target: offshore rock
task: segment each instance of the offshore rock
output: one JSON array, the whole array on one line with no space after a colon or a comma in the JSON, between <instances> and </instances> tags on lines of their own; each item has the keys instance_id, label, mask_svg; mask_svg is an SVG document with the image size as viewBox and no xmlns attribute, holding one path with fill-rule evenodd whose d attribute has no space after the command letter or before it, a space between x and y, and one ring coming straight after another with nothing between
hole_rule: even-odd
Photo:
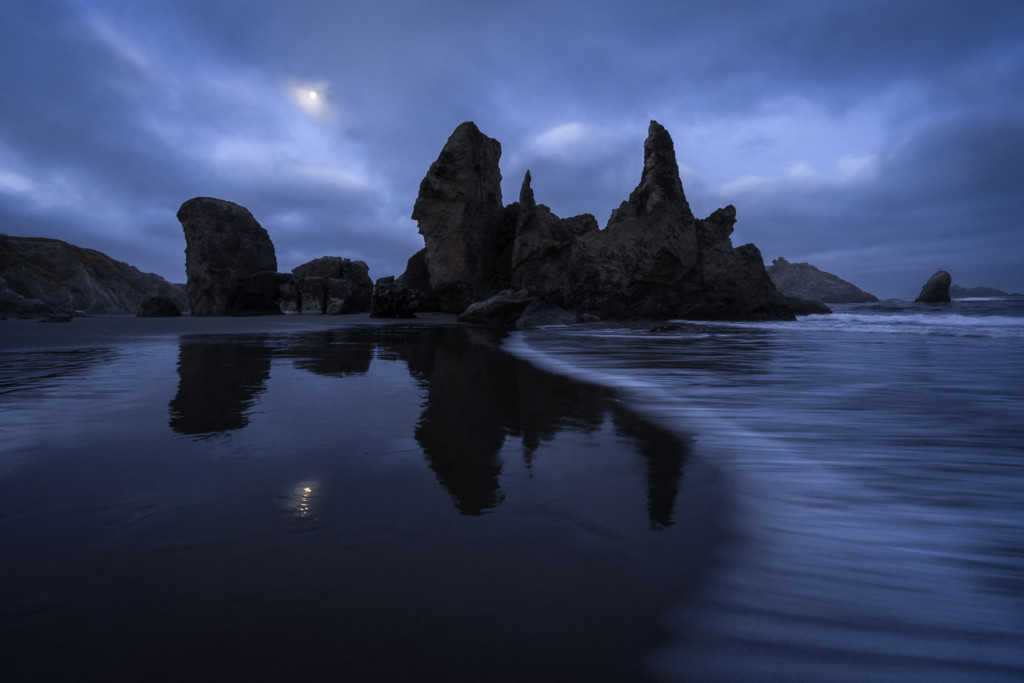
<instances>
[{"instance_id":1,"label":"offshore rock","mask_svg":"<svg viewBox=\"0 0 1024 683\"><path fill-rule=\"evenodd\" d=\"M193 316L254 315L280 312L276 304L280 279L276 276L277 264L274 248L267 232L245 208L232 202L208 197L196 197L183 203L177 213L186 237L186 258L187 290Z\"/></svg>"},{"instance_id":2,"label":"offshore rock","mask_svg":"<svg viewBox=\"0 0 1024 683\"><path fill-rule=\"evenodd\" d=\"M808 299L797 297L786 296L785 299L787 304L796 315L831 314L832 310L823 302L817 299Z\"/></svg>"},{"instance_id":3,"label":"offshore rock","mask_svg":"<svg viewBox=\"0 0 1024 683\"><path fill-rule=\"evenodd\" d=\"M507 251L511 248L512 236L504 221L499 163L501 147L499 142L481 133L473 122L465 122L456 128L422 181L412 215L425 241L424 258L429 275L429 288L439 298L441 310L458 314L472 302L491 296L507 284L509 275Z\"/></svg>"},{"instance_id":4,"label":"offshore rock","mask_svg":"<svg viewBox=\"0 0 1024 683\"><path fill-rule=\"evenodd\" d=\"M794 319L794 315L767 275L760 253L752 244L734 248L730 238L737 215L730 205L701 220L694 217L683 191L671 137L661 125L652 120L644 147L644 166L639 185L612 215L603 231L590 213L563 219L536 201L529 171L523 181L519 201L501 210L499 144L481 133L472 122L459 125L423 180L413 215L425 240L424 261L431 291L439 297L442 310L460 313L471 303L486 300L503 290L530 291L537 298L584 318L621 319ZM504 313L487 314L491 321L509 317Z\"/></svg>"},{"instance_id":5,"label":"offshore rock","mask_svg":"<svg viewBox=\"0 0 1024 683\"><path fill-rule=\"evenodd\" d=\"M118 314L135 314L145 298L156 295L168 297L180 308L187 308L187 299L183 287L171 283L158 275L141 272L133 266L115 260L96 250L79 247L56 239L0 235L0 314L18 317L36 317L78 311L91 315Z\"/></svg>"},{"instance_id":6,"label":"offshore rock","mask_svg":"<svg viewBox=\"0 0 1024 683\"><path fill-rule=\"evenodd\" d=\"M137 317L179 317L183 314L171 299L165 296L154 296L146 298L141 304Z\"/></svg>"},{"instance_id":7,"label":"offshore rock","mask_svg":"<svg viewBox=\"0 0 1024 683\"><path fill-rule=\"evenodd\" d=\"M415 292L396 280L394 276L389 276L378 279L374 288L370 318L416 318L416 312L419 307L419 301Z\"/></svg>"},{"instance_id":8,"label":"offshore rock","mask_svg":"<svg viewBox=\"0 0 1024 683\"><path fill-rule=\"evenodd\" d=\"M430 285L430 275L426 263L426 250L422 249L408 259L405 272L397 278L396 282L402 285L415 295L418 302L416 310L426 312L437 312L442 310L441 301L434 293Z\"/></svg>"},{"instance_id":9,"label":"offshore rock","mask_svg":"<svg viewBox=\"0 0 1024 683\"><path fill-rule=\"evenodd\" d=\"M776 259L766 270L776 288L786 296L812 300L816 299L825 303L859 303L878 302L877 297L830 273L823 271L808 263L791 263L781 257Z\"/></svg>"},{"instance_id":10,"label":"offshore rock","mask_svg":"<svg viewBox=\"0 0 1024 683\"><path fill-rule=\"evenodd\" d=\"M915 302L934 303L949 303L951 299L950 295L951 277L949 273L943 270L938 270L925 284Z\"/></svg>"},{"instance_id":11,"label":"offshore rock","mask_svg":"<svg viewBox=\"0 0 1024 683\"><path fill-rule=\"evenodd\" d=\"M1013 294L994 288L983 286L969 287L967 288L954 284L950 288L950 295L952 299L969 298L996 298L1019 297L1023 295L1014 293Z\"/></svg>"},{"instance_id":12,"label":"offshore rock","mask_svg":"<svg viewBox=\"0 0 1024 683\"><path fill-rule=\"evenodd\" d=\"M605 230L598 230L591 215L559 220L546 206L522 202L509 208L516 225L512 269L512 285L539 291L563 308L607 319L793 319L793 314L767 276L759 252L752 244L733 249L730 238L735 220L735 209L730 205L701 220L695 219L683 191L671 137L661 125L652 120L644 147L644 166L639 185L611 216Z\"/></svg>"},{"instance_id":13,"label":"offshore rock","mask_svg":"<svg viewBox=\"0 0 1024 683\"><path fill-rule=\"evenodd\" d=\"M374 284L370 278L367 264L362 261L353 261L346 258L327 256L310 261L291 270L300 296L297 303L297 313L341 314L367 312L371 310Z\"/></svg>"}]
</instances>

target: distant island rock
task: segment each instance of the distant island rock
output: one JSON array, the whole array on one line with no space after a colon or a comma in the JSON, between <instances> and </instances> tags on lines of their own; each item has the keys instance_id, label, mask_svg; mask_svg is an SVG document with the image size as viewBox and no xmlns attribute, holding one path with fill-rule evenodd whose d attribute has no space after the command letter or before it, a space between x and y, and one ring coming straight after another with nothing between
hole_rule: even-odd
<instances>
[{"instance_id":1,"label":"distant island rock","mask_svg":"<svg viewBox=\"0 0 1024 683\"><path fill-rule=\"evenodd\" d=\"M795 315L767 275L760 252L753 244L733 248L730 238L737 215L731 204L704 219L694 218L683 191L671 137L661 125L652 120L644 146L644 166L639 185L612 215L603 231L590 213L563 219L535 200L529 171L524 178L518 203L502 206L499 142L482 134L474 123L467 121L456 128L422 182L413 213L425 242L424 250L411 258L406 272L388 285L407 288L422 301L435 300L440 310L458 314L505 291L489 308L503 324L519 306L523 312L534 300L555 306L580 318L627 319L731 319L748 320L793 319Z\"/></svg>"},{"instance_id":2,"label":"distant island rock","mask_svg":"<svg viewBox=\"0 0 1024 683\"><path fill-rule=\"evenodd\" d=\"M0 235L0 314L13 317L43 317L67 315L77 312L93 315L136 314L144 300L152 295L166 297L180 309L188 309L188 302L183 288L155 274L141 272L137 268L115 260L96 250L79 247L56 239L36 237L17 237Z\"/></svg>"},{"instance_id":3,"label":"distant island rock","mask_svg":"<svg viewBox=\"0 0 1024 683\"><path fill-rule=\"evenodd\" d=\"M949 303L951 300L950 294L951 282L951 277L949 273L943 270L939 270L933 275L929 279L922 288L921 292L915 300L916 302L931 303Z\"/></svg>"},{"instance_id":4,"label":"distant island rock","mask_svg":"<svg viewBox=\"0 0 1024 683\"><path fill-rule=\"evenodd\" d=\"M1008 293L998 289L989 287L981 286L965 288L955 284L952 284L949 291L951 299L976 298L997 298L1020 297L1024 295L1017 293Z\"/></svg>"},{"instance_id":5,"label":"distant island rock","mask_svg":"<svg viewBox=\"0 0 1024 683\"><path fill-rule=\"evenodd\" d=\"M771 266L765 270L778 290L787 296L820 301L826 303L859 303L878 302L877 297L830 273L823 271L808 263L791 263L781 257L774 260Z\"/></svg>"},{"instance_id":6,"label":"distant island rock","mask_svg":"<svg viewBox=\"0 0 1024 683\"><path fill-rule=\"evenodd\" d=\"M322 257L296 267L291 273L278 273L274 246L268 233L245 207L226 200L209 197L196 197L183 203L177 214L186 238L187 293L193 316L240 316L288 313L334 314L370 311L373 288L366 263L335 256Z\"/></svg>"}]
</instances>

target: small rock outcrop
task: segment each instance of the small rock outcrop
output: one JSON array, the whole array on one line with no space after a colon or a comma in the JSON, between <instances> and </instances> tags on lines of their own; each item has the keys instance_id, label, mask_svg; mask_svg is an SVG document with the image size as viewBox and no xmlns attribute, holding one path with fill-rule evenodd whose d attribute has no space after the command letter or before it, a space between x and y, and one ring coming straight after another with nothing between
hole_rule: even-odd
<instances>
[{"instance_id":1,"label":"small rock outcrop","mask_svg":"<svg viewBox=\"0 0 1024 683\"><path fill-rule=\"evenodd\" d=\"M506 327L514 326L528 307L538 301L537 297L523 289L518 291L508 290L503 290L488 299L476 302L467 307L457 319L461 322Z\"/></svg>"},{"instance_id":2,"label":"small rock outcrop","mask_svg":"<svg viewBox=\"0 0 1024 683\"><path fill-rule=\"evenodd\" d=\"M507 252L513 239L505 223L499 164L501 146L499 142L482 134L473 122L465 122L456 128L422 181L412 215L425 241L424 259L428 270L430 288L440 301L441 311L460 314L470 303L490 296L507 284L509 274Z\"/></svg>"},{"instance_id":3,"label":"small rock outcrop","mask_svg":"<svg viewBox=\"0 0 1024 683\"><path fill-rule=\"evenodd\" d=\"M581 322L581 318L571 311L567 311L556 305L542 301L534 301L527 306L515 323L517 329L527 329L551 325L567 325Z\"/></svg>"},{"instance_id":4,"label":"small rock outcrop","mask_svg":"<svg viewBox=\"0 0 1024 683\"><path fill-rule=\"evenodd\" d=\"M785 299L787 304L797 316L819 314L831 314L832 310L824 303L817 299L808 299L786 296Z\"/></svg>"},{"instance_id":5,"label":"small rock outcrop","mask_svg":"<svg viewBox=\"0 0 1024 683\"><path fill-rule=\"evenodd\" d=\"M170 298L163 296L154 296L146 298L141 304L137 317L181 317L181 311Z\"/></svg>"},{"instance_id":6,"label":"small rock outcrop","mask_svg":"<svg viewBox=\"0 0 1024 683\"><path fill-rule=\"evenodd\" d=\"M948 303L951 301L950 290L952 280L950 274L942 269L933 274L923 287L919 295L915 300L916 302L931 303Z\"/></svg>"},{"instance_id":7,"label":"small rock outcrop","mask_svg":"<svg viewBox=\"0 0 1024 683\"><path fill-rule=\"evenodd\" d=\"M819 301L826 303L859 303L878 302L877 297L830 273L823 271L808 263L791 263L781 257L776 259L766 270L776 288L786 296Z\"/></svg>"},{"instance_id":8,"label":"small rock outcrop","mask_svg":"<svg viewBox=\"0 0 1024 683\"><path fill-rule=\"evenodd\" d=\"M181 308L187 308L187 299L183 288L155 274L146 273L95 250L79 247L57 239L0 235L0 314L16 317L39 317L79 311L92 315L134 315L145 298L155 295L165 296Z\"/></svg>"},{"instance_id":9,"label":"small rock outcrop","mask_svg":"<svg viewBox=\"0 0 1024 683\"><path fill-rule=\"evenodd\" d=\"M373 285L366 262L339 257L325 256L301 265L292 270L293 282L286 283L281 292L280 306L282 311L289 312L323 314L341 314L367 312L371 309Z\"/></svg>"},{"instance_id":10,"label":"small rock outcrop","mask_svg":"<svg viewBox=\"0 0 1024 683\"><path fill-rule=\"evenodd\" d=\"M413 216L425 241L425 265L431 290L440 300L442 310L458 313L466 310L470 303L484 301L503 291L536 293L536 298L580 317L611 319L791 319L795 316L766 274L759 250L751 244L733 248L730 237L737 216L732 205L718 210L706 219L695 219L684 194L671 138L663 126L652 120L644 147L644 166L639 185L613 214L602 231L591 214L562 219L536 201L529 171L523 181L519 201L501 210L499 144L481 133L473 123L463 123L453 133L421 185ZM505 314L488 315L489 319L503 318Z\"/></svg>"},{"instance_id":11,"label":"small rock outcrop","mask_svg":"<svg viewBox=\"0 0 1024 683\"><path fill-rule=\"evenodd\" d=\"M192 316L255 315L279 312L277 301L282 278L276 273L277 265L274 247L267 232L246 208L229 201L207 197L196 197L183 203L177 213L185 234L187 290Z\"/></svg>"},{"instance_id":12,"label":"small rock outcrop","mask_svg":"<svg viewBox=\"0 0 1024 683\"><path fill-rule=\"evenodd\" d=\"M370 318L415 318L420 303L416 292L407 287L393 276L387 276L377 280L374 288Z\"/></svg>"}]
</instances>

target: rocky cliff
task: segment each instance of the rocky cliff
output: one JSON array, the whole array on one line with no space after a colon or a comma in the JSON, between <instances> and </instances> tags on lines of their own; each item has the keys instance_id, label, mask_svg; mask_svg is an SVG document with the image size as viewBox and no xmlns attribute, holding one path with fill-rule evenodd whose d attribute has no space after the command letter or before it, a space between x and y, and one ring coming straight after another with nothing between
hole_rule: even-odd
<instances>
[{"instance_id":1,"label":"rocky cliff","mask_svg":"<svg viewBox=\"0 0 1024 683\"><path fill-rule=\"evenodd\" d=\"M591 214L562 219L535 200L529 172L524 180L519 201L500 210L500 144L482 134L472 122L457 127L423 181L413 214L425 239L424 261L433 293L440 297L442 310L460 314L470 303L489 298L504 289L529 292L531 296L579 314L610 319L793 319L793 313L769 279L756 246L733 247L730 238L737 215L732 205L718 210L706 219L695 219L683 191L671 137L661 125L652 120L644 147L644 166L639 185L613 214L602 231Z\"/></svg>"},{"instance_id":2,"label":"rocky cliff","mask_svg":"<svg viewBox=\"0 0 1024 683\"><path fill-rule=\"evenodd\" d=\"M791 263L781 257L774 260L771 266L765 270L778 290L787 296L821 301L827 303L856 303L877 302L878 298L833 274L823 271L808 263Z\"/></svg>"},{"instance_id":3,"label":"rocky cliff","mask_svg":"<svg viewBox=\"0 0 1024 683\"><path fill-rule=\"evenodd\" d=\"M79 247L56 239L0 235L0 313L11 316L45 316L79 311L88 314L136 314L144 300L151 296L165 296L181 309L188 309L187 299L181 286L172 284L158 275L141 272L133 266L117 261L98 251Z\"/></svg>"}]
</instances>

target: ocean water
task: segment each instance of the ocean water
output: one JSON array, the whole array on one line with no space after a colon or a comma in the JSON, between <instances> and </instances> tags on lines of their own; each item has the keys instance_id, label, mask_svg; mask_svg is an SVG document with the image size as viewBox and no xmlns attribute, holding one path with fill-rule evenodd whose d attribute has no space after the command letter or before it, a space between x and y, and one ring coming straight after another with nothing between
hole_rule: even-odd
<instances>
[{"instance_id":1,"label":"ocean water","mask_svg":"<svg viewBox=\"0 0 1024 683\"><path fill-rule=\"evenodd\" d=\"M15 681L149 680L828 681L1017 681L1024 677L1024 307L1019 299L926 306L906 302L837 306L835 314L782 323L679 323L656 332L648 325L595 324L508 333L440 324L347 324L333 317L162 320L83 318L62 326L5 320L0 334L0 679Z\"/></svg>"},{"instance_id":2,"label":"ocean water","mask_svg":"<svg viewBox=\"0 0 1024 683\"><path fill-rule=\"evenodd\" d=\"M715 471L692 459L688 442L626 410L613 390L546 372L503 351L500 332L448 325L344 324L342 317L157 320L86 318L61 326L6 320L0 340L0 681L494 681L645 680L659 646L672 642L671 609L697 590L724 535L724 506Z\"/></svg>"},{"instance_id":3,"label":"ocean water","mask_svg":"<svg viewBox=\"0 0 1024 683\"><path fill-rule=\"evenodd\" d=\"M578 326L515 334L505 345L513 353L550 370L617 388L629 406L690 441L696 458L713 462L727 480L736 535L704 588L674 615L674 640L653 657L658 675L674 680L883 681L1024 681L1024 300L1002 300L961 300L948 305L924 305L899 301L834 307L834 315L804 317L793 323L678 323L668 330L652 332L649 326Z\"/></svg>"}]
</instances>

